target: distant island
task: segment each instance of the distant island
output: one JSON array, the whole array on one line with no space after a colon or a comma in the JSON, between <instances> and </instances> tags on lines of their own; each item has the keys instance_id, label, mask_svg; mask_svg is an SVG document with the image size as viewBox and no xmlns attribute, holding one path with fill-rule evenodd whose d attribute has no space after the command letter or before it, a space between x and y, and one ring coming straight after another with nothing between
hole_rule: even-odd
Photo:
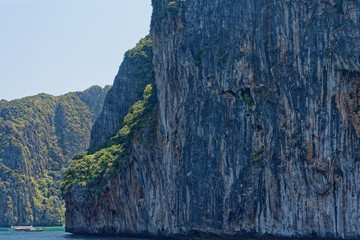
<instances>
[{"instance_id":1,"label":"distant island","mask_svg":"<svg viewBox=\"0 0 360 240\"><path fill-rule=\"evenodd\" d=\"M73 92L57 97L46 94L41 94L11 101L0 101L0 226L8 227L15 225L60 226L64 224L64 215L65 209L60 190L60 185L63 179L63 171L68 167L73 156L87 149L89 145L91 127L102 109L102 105L110 86L104 88L93 86L82 92Z\"/></svg>"}]
</instances>

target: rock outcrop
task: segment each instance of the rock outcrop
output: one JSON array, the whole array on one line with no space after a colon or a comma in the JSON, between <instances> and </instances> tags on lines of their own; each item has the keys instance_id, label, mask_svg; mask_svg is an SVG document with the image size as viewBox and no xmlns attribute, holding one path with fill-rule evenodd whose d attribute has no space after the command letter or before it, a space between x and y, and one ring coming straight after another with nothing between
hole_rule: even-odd
<instances>
[{"instance_id":1,"label":"rock outcrop","mask_svg":"<svg viewBox=\"0 0 360 240\"><path fill-rule=\"evenodd\" d=\"M65 197L67 209L66 216L67 231L78 233L101 234L144 234L172 236L176 234L189 234L195 231L204 233L232 235L248 232L266 233L287 236L305 236L310 235L340 237L360 237L360 206L360 164L360 2L350 0L283 0L233 0L229 1L207 0L153 0L153 12L151 30L153 44L155 75L159 108L157 124L152 126L157 136L150 138L145 133L133 139L124 165L108 175L102 189L96 192L79 183L72 185Z\"/></svg>"},{"instance_id":2,"label":"rock outcrop","mask_svg":"<svg viewBox=\"0 0 360 240\"><path fill-rule=\"evenodd\" d=\"M102 104L110 87L103 88L94 86L82 92L76 92L57 97L45 94L9 101L0 101L0 226L21 225L64 225L64 203L61 199L60 185L63 179L63 169L68 167L70 161L74 155L85 150L89 147L91 127L100 112Z\"/></svg>"},{"instance_id":3,"label":"rock outcrop","mask_svg":"<svg viewBox=\"0 0 360 240\"><path fill-rule=\"evenodd\" d=\"M152 62L153 56L151 49L151 42L150 35L141 40L137 46L125 53L124 60L119 69L119 71L114 81L113 86L106 97L103 108L91 131L91 147L100 146L106 142L120 130L123 117L127 114L130 107L136 102L142 98L143 91L148 83L154 82L154 75Z\"/></svg>"}]
</instances>

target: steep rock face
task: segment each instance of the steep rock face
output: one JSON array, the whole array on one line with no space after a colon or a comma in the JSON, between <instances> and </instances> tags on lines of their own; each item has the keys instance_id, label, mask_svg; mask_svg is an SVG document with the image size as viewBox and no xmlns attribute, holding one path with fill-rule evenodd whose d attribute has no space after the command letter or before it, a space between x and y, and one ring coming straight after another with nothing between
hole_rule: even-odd
<instances>
[{"instance_id":1,"label":"steep rock face","mask_svg":"<svg viewBox=\"0 0 360 240\"><path fill-rule=\"evenodd\" d=\"M163 235L188 234L193 231L233 235L244 231L285 235L308 235L352 237L359 236L360 149L360 69L359 60L360 24L360 3L353 1L258 0L228 1L207 0L181 1L153 0L152 34L155 71L159 108L158 134L152 145L158 150L149 155L151 147L134 138L128 164L118 174L107 179L106 188L97 195L76 185L67 197L67 230L72 232Z\"/></svg>"},{"instance_id":2,"label":"steep rock face","mask_svg":"<svg viewBox=\"0 0 360 240\"><path fill-rule=\"evenodd\" d=\"M91 147L102 145L120 130L122 122L122 118L127 114L130 107L141 98L145 87L148 83L153 82L154 77L152 61L153 56L152 54L150 42L151 42L150 36L147 36L139 42L139 44L134 48L125 53L124 60L121 65L118 73L114 81L113 86L106 97L102 111L99 117L96 121L91 131L91 141L90 143ZM148 54L141 54L143 53L150 53Z\"/></svg>"},{"instance_id":3,"label":"steep rock face","mask_svg":"<svg viewBox=\"0 0 360 240\"><path fill-rule=\"evenodd\" d=\"M8 102L4 101L0 102L0 226L6 226L18 224L51 225L62 225L64 220L64 205L60 195L60 184L62 180L62 170L68 166L70 160L73 156L89 147L90 133L91 127L100 111L99 105L103 102L110 86L103 88L94 86L83 92L76 92L57 97L45 94L29 97Z\"/></svg>"},{"instance_id":4,"label":"steep rock face","mask_svg":"<svg viewBox=\"0 0 360 240\"><path fill-rule=\"evenodd\" d=\"M153 70L151 39L148 37L141 40L134 49L128 51L120 68L122 70L124 64L135 72L142 73L138 75L132 75L125 83L117 77L114 82L113 89L120 89L122 84L130 84L122 94L143 93L137 102L133 102L126 110L126 113L119 114L118 109L114 109L115 113L109 112L105 113L105 109L111 109L113 104L110 100L116 101L114 91L109 93L104 104L103 113L99 118L102 122L104 115L111 117L117 116L122 118L116 120L119 124L119 129L114 134L105 129L106 143L101 147L94 147L83 153L76 156L66 174L62 188L67 207L66 214L66 228L68 232L85 233L103 233L114 234L122 232L131 232L126 223L122 223L125 215L139 220L134 222L143 222L142 229L146 230L148 218L141 218L142 214L146 214L148 207L141 207L137 216L131 214L136 210L131 204L127 205L130 209L124 208L124 204L134 201L138 202L140 207L147 202L143 185L149 184L149 191L157 191L157 195L163 192L156 190L156 182L162 180L162 170L157 167L157 162L152 160L160 158L160 147L155 145L157 137L158 112L155 82ZM152 175L157 172L158 177L151 182L146 182L146 178L138 175L139 167L144 174ZM132 188L122 183L131 181ZM137 175L132 176L131 168ZM107 123L100 128L106 129ZM99 131L94 127L93 132ZM127 58L132 57L131 61ZM119 102L118 106L123 105ZM130 103L126 101L125 105Z\"/></svg>"},{"instance_id":5,"label":"steep rock face","mask_svg":"<svg viewBox=\"0 0 360 240\"><path fill-rule=\"evenodd\" d=\"M186 232L193 230L231 234L242 230L285 235L304 235L314 233L321 235L348 236L360 235L357 217L360 213L358 209L360 142L358 114L360 80L359 76L359 3L355 1L272 1L268 0L246 1L199 1L179 1L177 13L170 19L153 18L153 27L152 31L160 112L161 128L168 139L164 155L171 159L172 164L178 164L175 204L176 213L176 226ZM172 4L167 1L157 1L154 5L154 16Z\"/></svg>"}]
</instances>

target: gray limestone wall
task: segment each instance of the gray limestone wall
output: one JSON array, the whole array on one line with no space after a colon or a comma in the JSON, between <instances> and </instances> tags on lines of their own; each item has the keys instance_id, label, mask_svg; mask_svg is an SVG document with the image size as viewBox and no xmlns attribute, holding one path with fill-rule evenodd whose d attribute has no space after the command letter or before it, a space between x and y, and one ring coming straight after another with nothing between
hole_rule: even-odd
<instances>
[{"instance_id":1,"label":"gray limestone wall","mask_svg":"<svg viewBox=\"0 0 360 240\"><path fill-rule=\"evenodd\" d=\"M184 0L180 1L154 0L151 33L153 44L155 73L159 105L158 135L152 147L145 146L137 138L133 142L129 166L114 177L110 177L105 191L99 195L91 195L85 209L81 199L75 196L87 193L74 189L68 197L67 229L72 232L119 234L145 234L173 236L177 234L189 234L195 231L223 235L234 235L246 232L266 233L285 236L309 236L355 237L360 235L360 190L360 67L359 63L360 49L360 2L349 0L340 1L324 0L240 0Z\"/></svg>"}]
</instances>

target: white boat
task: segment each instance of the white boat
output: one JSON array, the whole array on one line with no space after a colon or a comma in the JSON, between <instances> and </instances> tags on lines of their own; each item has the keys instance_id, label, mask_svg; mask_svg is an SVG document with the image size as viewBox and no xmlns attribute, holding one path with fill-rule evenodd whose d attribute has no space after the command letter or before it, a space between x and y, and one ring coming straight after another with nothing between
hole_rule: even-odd
<instances>
[{"instance_id":1,"label":"white boat","mask_svg":"<svg viewBox=\"0 0 360 240\"><path fill-rule=\"evenodd\" d=\"M15 231L23 231L33 229L33 226L12 226L11 225L10 230Z\"/></svg>"}]
</instances>

